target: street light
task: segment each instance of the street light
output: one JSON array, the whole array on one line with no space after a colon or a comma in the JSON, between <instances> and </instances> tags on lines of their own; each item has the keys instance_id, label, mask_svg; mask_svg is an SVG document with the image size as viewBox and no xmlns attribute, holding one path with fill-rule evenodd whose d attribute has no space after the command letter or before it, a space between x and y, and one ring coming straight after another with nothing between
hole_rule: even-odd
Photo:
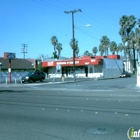
<instances>
[{"instance_id":1,"label":"street light","mask_svg":"<svg viewBox=\"0 0 140 140\"><path fill-rule=\"evenodd\" d=\"M0 62L0 82L0 84L2 80L1 79L2 79L1 72L2 62Z\"/></svg>"},{"instance_id":2,"label":"street light","mask_svg":"<svg viewBox=\"0 0 140 140\"><path fill-rule=\"evenodd\" d=\"M90 27L92 25L90 24L86 24L86 27Z\"/></svg>"}]
</instances>

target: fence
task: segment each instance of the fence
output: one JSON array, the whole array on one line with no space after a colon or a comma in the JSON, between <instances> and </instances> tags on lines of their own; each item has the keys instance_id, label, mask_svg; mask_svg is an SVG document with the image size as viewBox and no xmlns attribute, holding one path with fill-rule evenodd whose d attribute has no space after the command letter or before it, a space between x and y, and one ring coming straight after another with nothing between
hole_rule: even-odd
<instances>
[{"instance_id":1,"label":"fence","mask_svg":"<svg viewBox=\"0 0 140 140\"><path fill-rule=\"evenodd\" d=\"M14 83L21 83L21 77L27 74L29 72L25 71L27 72L12 72L11 75L11 82ZM0 72L0 83L8 83L9 81L9 73L7 72Z\"/></svg>"}]
</instances>

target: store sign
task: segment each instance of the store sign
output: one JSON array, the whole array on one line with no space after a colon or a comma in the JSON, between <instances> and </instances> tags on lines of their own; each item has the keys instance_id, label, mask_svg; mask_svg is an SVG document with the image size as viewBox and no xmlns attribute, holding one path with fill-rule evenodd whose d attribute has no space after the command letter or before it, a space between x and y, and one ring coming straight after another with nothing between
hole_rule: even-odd
<instances>
[{"instance_id":1,"label":"store sign","mask_svg":"<svg viewBox=\"0 0 140 140\"><path fill-rule=\"evenodd\" d=\"M48 62L48 66L53 66L54 62Z\"/></svg>"},{"instance_id":2,"label":"store sign","mask_svg":"<svg viewBox=\"0 0 140 140\"><path fill-rule=\"evenodd\" d=\"M85 62L85 65L89 65L89 62Z\"/></svg>"},{"instance_id":3,"label":"store sign","mask_svg":"<svg viewBox=\"0 0 140 140\"><path fill-rule=\"evenodd\" d=\"M4 59L15 59L16 58L16 54L14 53L9 52L5 52L4 55Z\"/></svg>"},{"instance_id":4,"label":"store sign","mask_svg":"<svg viewBox=\"0 0 140 140\"><path fill-rule=\"evenodd\" d=\"M64 65L73 64L73 61L66 61L68 62L65 61L63 62L57 62L57 65ZM75 61L75 64L79 64L79 61Z\"/></svg>"},{"instance_id":5,"label":"store sign","mask_svg":"<svg viewBox=\"0 0 140 140\"><path fill-rule=\"evenodd\" d=\"M91 62L95 62L97 60L95 59L91 59Z\"/></svg>"}]
</instances>

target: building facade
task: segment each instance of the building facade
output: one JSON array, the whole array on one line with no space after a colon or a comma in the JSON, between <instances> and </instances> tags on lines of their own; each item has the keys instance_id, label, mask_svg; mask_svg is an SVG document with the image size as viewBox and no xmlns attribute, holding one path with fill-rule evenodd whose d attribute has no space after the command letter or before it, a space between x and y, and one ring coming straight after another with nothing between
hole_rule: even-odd
<instances>
[{"instance_id":1,"label":"building facade","mask_svg":"<svg viewBox=\"0 0 140 140\"><path fill-rule=\"evenodd\" d=\"M113 74L113 76L117 76L119 74L123 71L123 63L121 59L120 61L120 56L118 55L111 55L107 56L94 56L96 57L91 56L87 56L79 57L75 58L75 67L76 77L85 77L96 78L103 77L107 75L107 68L111 73L111 69L114 69L112 70L113 72L115 68L116 69L117 75ZM68 77L73 77L73 58L66 60L49 60L42 62L42 67L46 68L48 77L59 77L63 76ZM108 60L111 65L107 65L108 63L107 64ZM116 66L116 67L113 66L117 65Z\"/></svg>"}]
</instances>

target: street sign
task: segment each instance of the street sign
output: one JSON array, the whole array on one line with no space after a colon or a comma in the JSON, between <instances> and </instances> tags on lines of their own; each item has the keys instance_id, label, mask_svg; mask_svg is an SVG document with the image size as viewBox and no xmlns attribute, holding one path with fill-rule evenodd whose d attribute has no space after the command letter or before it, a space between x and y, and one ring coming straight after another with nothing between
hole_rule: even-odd
<instances>
[{"instance_id":1,"label":"street sign","mask_svg":"<svg viewBox=\"0 0 140 140\"><path fill-rule=\"evenodd\" d=\"M56 68L57 70L61 70L61 65L59 64L57 64Z\"/></svg>"},{"instance_id":2,"label":"street sign","mask_svg":"<svg viewBox=\"0 0 140 140\"><path fill-rule=\"evenodd\" d=\"M16 54L14 53L9 52L5 52L4 55L4 59L15 59L16 58Z\"/></svg>"}]
</instances>

